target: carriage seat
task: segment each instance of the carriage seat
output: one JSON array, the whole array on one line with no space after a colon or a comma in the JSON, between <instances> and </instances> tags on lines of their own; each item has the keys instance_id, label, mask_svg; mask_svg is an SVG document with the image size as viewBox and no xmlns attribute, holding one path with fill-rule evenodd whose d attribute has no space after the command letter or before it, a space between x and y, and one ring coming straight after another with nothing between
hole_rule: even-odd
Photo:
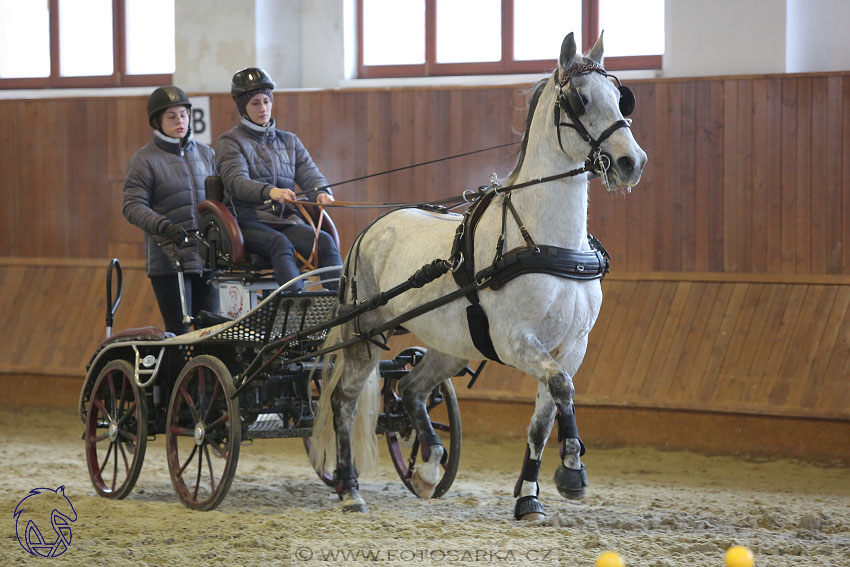
<instances>
[{"instance_id":1,"label":"carriage seat","mask_svg":"<svg viewBox=\"0 0 850 567\"><path fill-rule=\"evenodd\" d=\"M131 328L118 331L105 338L99 345L98 350L107 345L114 342L123 342L147 340L162 340L172 335L165 332L158 328L151 326L144 326L146 327Z\"/></svg>"},{"instance_id":2,"label":"carriage seat","mask_svg":"<svg viewBox=\"0 0 850 567\"><path fill-rule=\"evenodd\" d=\"M205 183L206 199L197 205L199 216L199 229L202 239L207 245L201 245L205 266L212 271L222 270L230 272L254 272L272 269L269 258L246 253L242 232L234 216L224 203L224 187L219 175L206 177ZM317 207L305 207L313 222L317 224L322 216L322 230L330 235L339 247L339 237L336 227L327 212Z\"/></svg>"}]
</instances>

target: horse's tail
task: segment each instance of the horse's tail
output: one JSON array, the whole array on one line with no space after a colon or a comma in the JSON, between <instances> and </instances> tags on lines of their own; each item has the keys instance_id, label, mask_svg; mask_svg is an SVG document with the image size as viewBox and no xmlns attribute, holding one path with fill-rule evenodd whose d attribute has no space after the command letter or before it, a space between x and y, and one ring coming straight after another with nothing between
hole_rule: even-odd
<instances>
[{"instance_id":1,"label":"horse's tail","mask_svg":"<svg viewBox=\"0 0 850 567\"><path fill-rule=\"evenodd\" d=\"M313 425L310 458L313 468L322 475L327 471L329 463L334 469L337 460L336 449L336 439L331 402L331 395L337 387L344 372L345 348L328 354L323 357L324 365L322 372L322 390ZM371 471L376 467L378 456L376 429L380 397L380 377L377 366L369 375L359 396L351 434L351 443L353 463L359 475ZM342 342L343 333L341 325L332 328L329 332L323 346L331 346Z\"/></svg>"}]
</instances>

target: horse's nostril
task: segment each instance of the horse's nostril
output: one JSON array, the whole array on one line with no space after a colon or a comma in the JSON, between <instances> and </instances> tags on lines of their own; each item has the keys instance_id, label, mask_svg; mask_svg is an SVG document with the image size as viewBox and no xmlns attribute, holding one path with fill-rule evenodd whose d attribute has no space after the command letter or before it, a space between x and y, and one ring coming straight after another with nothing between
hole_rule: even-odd
<instances>
[{"instance_id":1,"label":"horse's nostril","mask_svg":"<svg viewBox=\"0 0 850 567\"><path fill-rule=\"evenodd\" d=\"M623 156L617 160L617 164L619 168L622 172L626 174L631 173L634 167L634 162L631 158L627 156Z\"/></svg>"}]
</instances>

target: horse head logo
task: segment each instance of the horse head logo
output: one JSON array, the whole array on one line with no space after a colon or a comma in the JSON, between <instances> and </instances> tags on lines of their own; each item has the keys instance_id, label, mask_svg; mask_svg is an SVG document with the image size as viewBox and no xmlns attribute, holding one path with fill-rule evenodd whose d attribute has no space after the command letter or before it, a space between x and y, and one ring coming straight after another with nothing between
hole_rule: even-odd
<instances>
[{"instance_id":1,"label":"horse head logo","mask_svg":"<svg viewBox=\"0 0 850 567\"><path fill-rule=\"evenodd\" d=\"M43 557L56 557L62 555L70 547L72 536L70 524L77 520L77 514L72 504L65 494L65 486L60 486L55 490L47 488L34 488L18 503L13 514L16 522L16 536L21 546L32 555ZM48 521L55 535L42 532Z\"/></svg>"}]
</instances>

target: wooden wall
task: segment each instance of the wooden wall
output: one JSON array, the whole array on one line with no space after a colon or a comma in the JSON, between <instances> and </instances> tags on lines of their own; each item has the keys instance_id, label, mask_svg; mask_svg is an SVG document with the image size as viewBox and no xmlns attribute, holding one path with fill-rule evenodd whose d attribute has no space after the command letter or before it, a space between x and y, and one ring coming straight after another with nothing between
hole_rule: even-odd
<instances>
[{"instance_id":1,"label":"wooden wall","mask_svg":"<svg viewBox=\"0 0 850 567\"><path fill-rule=\"evenodd\" d=\"M613 255L612 273L603 285L606 297L585 364L575 379L579 403L847 419L850 415L850 320L844 316L850 299L850 137L850 73L824 74L653 80L632 83L638 102L632 130L650 158L642 182L630 195L608 194L595 182L591 194L589 226ZM15 335L15 340L0 342L0 373L78 375L103 332L102 281L107 258L116 256L130 265L129 294L117 317L116 328L159 322L156 307L141 268L141 233L123 219L121 190L127 160L149 137L142 96L114 99L0 100L0 121L5 129L0 165L3 200L0 269L4 336ZM330 182L520 139L528 85L510 87L418 88L275 93L275 116L279 124L298 133ZM439 199L485 183L491 170L505 176L513 166L513 149L495 151L338 187L336 197L347 200L394 201ZM492 364L468 396L492 399L533 399L534 382ZM377 212L349 209L332 213L346 245ZM221 93L211 97L213 137L228 129L236 118L230 97ZM71 316L78 324L59 321Z\"/></svg>"}]
</instances>

